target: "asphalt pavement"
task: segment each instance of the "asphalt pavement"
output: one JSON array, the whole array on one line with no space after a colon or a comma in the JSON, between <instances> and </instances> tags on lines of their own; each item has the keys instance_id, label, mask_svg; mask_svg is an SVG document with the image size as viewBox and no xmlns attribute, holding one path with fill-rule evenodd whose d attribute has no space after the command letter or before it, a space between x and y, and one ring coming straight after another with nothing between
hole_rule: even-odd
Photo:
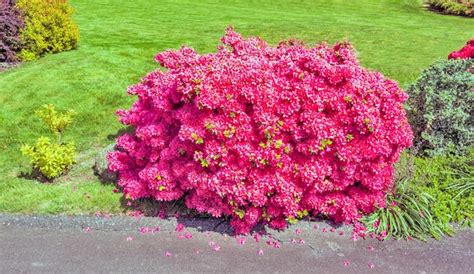
<instances>
[{"instance_id":1,"label":"asphalt pavement","mask_svg":"<svg viewBox=\"0 0 474 274\"><path fill-rule=\"evenodd\" d=\"M453 237L446 237L439 241L431 240L427 242L390 240L382 242L375 239L352 241L349 227L332 227L329 223L302 221L283 232L271 231L266 235L262 235L256 240L254 236L238 237L232 236L229 224L213 219L179 218L162 219L158 218L115 216L117 217L0 215L0 273L117 273L141 273L145 272L162 273L457 273L474 273L474 230L461 230ZM180 231L178 223L184 224L184 228Z\"/></svg>"}]
</instances>

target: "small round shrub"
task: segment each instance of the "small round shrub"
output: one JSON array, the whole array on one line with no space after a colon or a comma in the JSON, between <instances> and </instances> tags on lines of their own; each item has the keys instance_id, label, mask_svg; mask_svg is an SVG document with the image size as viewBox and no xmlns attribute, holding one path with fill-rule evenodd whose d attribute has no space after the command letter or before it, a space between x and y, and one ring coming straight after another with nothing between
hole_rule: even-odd
<instances>
[{"instance_id":1,"label":"small round shrub","mask_svg":"<svg viewBox=\"0 0 474 274\"><path fill-rule=\"evenodd\" d=\"M236 233L248 233L259 221L279 229L308 214L326 216L337 222L355 222L364 214L384 205L385 195L393 186L394 163L403 149L411 145L412 133L402 105L408 97L393 81L385 79L380 73L367 71L359 65L352 49L348 43L336 44L333 48L323 44L308 48L296 41L283 42L274 48L258 38L245 39L229 28L216 53L201 55L187 47L158 54L155 58L167 71L158 69L147 76L138 84L129 88L129 94L139 96L131 109L118 111L122 123L135 127L135 133L122 135L117 141L117 150L108 155L110 170L118 172L120 185L128 199L151 198L162 201L184 198L187 207L216 217L231 216L231 223Z\"/></svg>"},{"instance_id":2,"label":"small round shrub","mask_svg":"<svg viewBox=\"0 0 474 274\"><path fill-rule=\"evenodd\" d=\"M409 109L409 117L414 133L414 151L419 155L427 154L431 156L449 153L456 154L465 154L473 144L474 124L474 59L453 59L455 60L440 61L436 62L423 72L418 80L406 90L411 97L408 101Z\"/></svg>"},{"instance_id":3,"label":"small round shrub","mask_svg":"<svg viewBox=\"0 0 474 274\"><path fill-rule=\"evenodd\" d=\"M0 0L0 62L13 63L17 61L17 52L19 52L21 48L21 42L19 36L20 30L23 26L23 20L21 19L19 10L15 6L15 0Z\"/></svg>"},{"instance_id":4,"label":"small round shrub","mask_svg":"<svg viewBox=\"0 0 474 274\"><path fill-rule=\"evenodd\" d=\"M17 6L20 10L25 21L25 26L21 31L20 37L23 44L23 48L19 54L19 56L22 60L26 61L35 59L46 53L55 53L74 49L77 45L79 38L78 26L72 20L73 10L65 0L18 0Z\"/></svg>"},{"instance_id":5,"label":"small round shrub","mask_svg":"<svg viewBox=\"0 0 474 274\"><path fill-rule=\"evenodd\" d=\"M22 146L21 150L24 155L30 157L30 161L33 167L33 176L38 175L38 179L41 179L45 181L49 181L65 173L75 162L76 149L74 143L60 144L52 142L49 137L40 137L34 146L26 145Z\"/></svg>"}]
</instances>

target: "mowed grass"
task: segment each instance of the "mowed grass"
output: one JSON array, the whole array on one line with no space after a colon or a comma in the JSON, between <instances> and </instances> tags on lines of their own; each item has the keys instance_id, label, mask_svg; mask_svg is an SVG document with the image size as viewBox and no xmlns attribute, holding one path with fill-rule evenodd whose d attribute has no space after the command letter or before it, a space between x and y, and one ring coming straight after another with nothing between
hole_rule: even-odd
<instances>
[{"instance_id":1,"label":"mowed grass","mask_svg":"<svg viewBox=\"0 0 474 274\"><path fill-rule=\"evenodd\" d=\"M76 214L103 211L118 213L123 211L119 201L121 195L112 193L113 186L100 184L93 174L91 168L96 153L104 146L113 141L114 136L121 127L113 113L119 108L128 108L134 98L126 97L125 88L158 66L153 60L154 53L187 45L203 53L214 51L226 27L230 25L245 36L257 35L272 43L291 38L303 40L309 45L322 41L331 43L348 39L356 48L362 64L371 69L380 71L404 86L416 79L421 70L437 59L444 59L452 50L460 48L468 39L474 36L474 19L439 15L424 10L419 0L389 0L251 1L181 1L136 0L132 1L110 0L71 0L76 12L75 17L81 32L81 41L77 50L48 56L0 74L0 212L12 212L50 214L55 213ZM33 113L35 109L46 103L53 103L60 109L74 109L78 114L75 123L66 134L66 141L75 141L80 152L78 163L68 175L51 186L17 177L20 172L28 170L28 161L18 152L21 144L34 142L38 136L49 134Z\"/></svg>"}]
</instances>

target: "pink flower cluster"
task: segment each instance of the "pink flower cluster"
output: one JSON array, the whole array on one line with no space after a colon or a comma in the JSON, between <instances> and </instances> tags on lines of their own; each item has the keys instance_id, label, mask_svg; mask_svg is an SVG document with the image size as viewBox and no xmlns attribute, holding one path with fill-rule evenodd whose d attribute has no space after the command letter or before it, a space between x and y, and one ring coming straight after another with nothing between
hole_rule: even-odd
<instances>
[{"instance_id":1,"label":"pink flower cluster","mask_svg":"<svg viewBox=\"0 0 474 274\"><path fill-rule=\"evenodd\" d=\"M467 59L474 58L474 38L469 41L466 44L463 48L457 51L455 51L449 54L448 59Z\"/></svg>"},{"instance_id":2,"label":"pink flower cluster","mask_svg":"<svg viewBox=\"0 0 474 274\"><path fill-rule=\"evenodd\" d=\"M187 47L158 54L155 58L167 71L156 70L145 77L142 82L129 88L129 94L139 97L130 109L118 111L121 123L135 127L135 133L122 135L117 141L118 150L108 155L110 170L119 173L119 184L128 199L150 197L163 202L183 198L187 207L217 217L225 215L231 216L231 224L237 233L248 233L257 223L262 222L280 230L290 222L309 214L327 216L337 222L354 222L364 214L372 212L376 206L384 206L385 194L392 189L393 165L402 150L411 145L412 135L403 106L407 96L393 81L385 79L381 74L361 68L349 44L343 43L330 47L323 44L308 49L301 42L287 41L273 47L258 38L244 39L229 27L216 53L201 55Z\"/></svg>"}]
</instances>

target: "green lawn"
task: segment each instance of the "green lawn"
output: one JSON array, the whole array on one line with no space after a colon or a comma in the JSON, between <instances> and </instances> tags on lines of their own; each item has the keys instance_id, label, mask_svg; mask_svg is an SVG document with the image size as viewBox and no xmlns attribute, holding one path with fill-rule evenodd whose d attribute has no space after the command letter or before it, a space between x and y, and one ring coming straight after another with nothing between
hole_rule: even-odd
<instances>
[{"instance_id":1,"label":"green lawn","mask_svg":"<svg viewBox=\"0 0 474 274\"><path fill-rule=\"evenodd\" d=\"M73 0L72 3L76 10L75 18L81 31L81 41L77 50L45 57L0 74L0 212L47 213L89 213L97 211L122 212L119 202L120 195L112 193L113 186L102 186L93 175L91 169L96 152L111 141L111 137L121 128L114 115L115 109L128 107L133 100L125 95L126 87L139 79L157 66L152 59L155 53L185 44L194 47L200 52L213 52L226 27L230 25L246 36L257 35L272 43L283 39L294 38L303 40L310 44L321 41L333 42L348 39L356 47L362 64L374 70L379 70L404 86L415 79L421 70L437 59L444 58L453 50L459 48L470 38L474 36L474 19L439 15L424 10L419 0L348 0L288 1L175 1L141 0L130 1L112 0ZM27 170L28 164L18 151L21 144L34 142L39 135L47 134L47 130L33 114L33 110L46 103L53 103L60 109L72 108L79 113L73 126L66 134L66 139L75 141L80 151L79 162L69 174L54 185L46 185L18 178L19 172Z\"/></svg>"}]
</instances>

